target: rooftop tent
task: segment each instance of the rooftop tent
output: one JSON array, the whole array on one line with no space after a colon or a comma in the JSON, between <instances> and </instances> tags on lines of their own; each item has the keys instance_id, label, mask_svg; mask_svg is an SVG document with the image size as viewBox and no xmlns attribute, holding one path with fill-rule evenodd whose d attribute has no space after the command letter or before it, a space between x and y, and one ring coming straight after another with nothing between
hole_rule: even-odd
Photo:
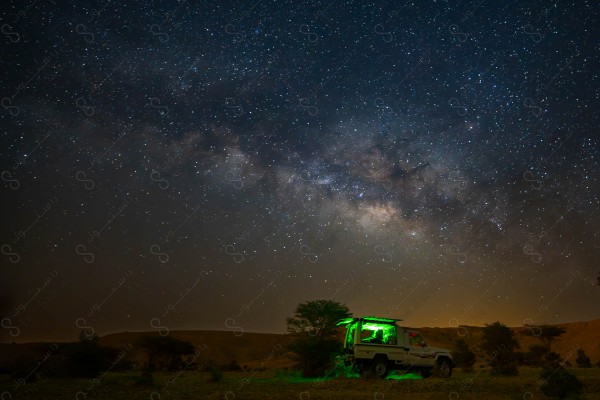
<instances>
[{"instance_id":1,"label":"rooftop tent","mask_svg":"<svg viewBox=\"0 0 600 400\"><path fill-rule=\"evenodd\" d=\"M353 318L349 317L351 318L346 318L342 319L337 322L336 321L336 326L345 326L350 324L354 322L359 320L359 318Z\"/></svg>"},{"instance_id":2,"label":"rooftop tent","mask_svg":"<svg viewBox=\"0 0 600 400\"><path fill-rule=\"evenodd\" d=\"M356 318L357 317L351 318L347 318L339 320L336 324L336 326L346 326L355 322L361 320L365 323L384 324L394 324L398 321L403 321L399 319L384 318L372 316L364 316L366 317Z\"/></svg>"},{"instance_id":3,"label":"rooftop tent","mask_svg":"<svg viewBox=\"0 0 600 400\"><path fill-rule=\"evenodd\" d=\"M368 317L364 317L360 318L365 322L378 323L384 323L393 324L398 321L402 321L402 319L380 318L382 317L366 316Z\"/></svg>"}]
</instances>

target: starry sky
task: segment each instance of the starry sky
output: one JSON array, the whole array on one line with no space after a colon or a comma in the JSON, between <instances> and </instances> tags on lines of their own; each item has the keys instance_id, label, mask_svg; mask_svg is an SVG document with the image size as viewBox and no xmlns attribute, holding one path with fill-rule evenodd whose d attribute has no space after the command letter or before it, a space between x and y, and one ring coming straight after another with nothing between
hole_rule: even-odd
<instances>
[{"instance_id":1,"label":"starry sky","mask_svg":"<svg viewBox=\"0 0 600 400\"><path fill-rule=\"evenodd\" d=\"M9 2L1 16L2 63L0 127L2 226L0 240L0 341L73 340L82 329L89 333L209 329L233 332L285 332L285 320L300 302L327 298L347 304L354 314L403 318L408 326L480 325L498 320L513 326L598 319L600 234L599 197L598 5L591 1L254 1L89 1L67 2L30 0Z\"/></svg>"}]
</instances>

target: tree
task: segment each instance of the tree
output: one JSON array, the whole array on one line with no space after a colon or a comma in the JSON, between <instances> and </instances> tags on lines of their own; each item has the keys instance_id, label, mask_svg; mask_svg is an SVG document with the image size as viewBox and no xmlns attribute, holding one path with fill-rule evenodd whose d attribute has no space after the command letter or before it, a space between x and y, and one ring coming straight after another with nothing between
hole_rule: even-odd
<instances>
[{"instance_id":1,"label":"tree","mask_svg":"<svg viewBox=\"0 0 600 400\"><path fill-rule=\"evenodd\" d=\"M483 329L482 348L490 357L488 363L492 368L491 373L498 375L517 375L518 373L514 351L519 345L515 338L512 330L505 325L499 322L495 322L491 325L487 324Z\"/></svg>"},{"instance_id":2,"label":"tree","mask_svg":"<svg viewBox=\"0 0 600 400\"><path fill-rule=\"evenodd\" d=\"M160 369L175 370L180 368L182 363L181 356L191 354L196 350L190 342L180 340L169 336L145 336L137 342L141 348L146 352L147 359L146 370Z\"/></svg>"},{"instance_id":3,"label":"tree","mask_svg":"<svg viewBox=\"0 0 600 400\"><path fill-rule=\"evenodd\" d=\"M576 363L578 367L583 368L590 368L591 366L591 362L589 358L585 353L583 349L579 348L577 350L577 354Z\"/></svg>"},{"instance_id":4,"label":"tree","mask_svg":"<svg viewBox=\"0 0 600 400\"><path fill-rule=\"evenodd\" d=\"M544 342L547 347L547 350L550 354L551 350L551 344L560 336L566 332L566 329L562 327L554 325L544 325L539 327L540 329L540 333L539 338Z\"/></svg>"},{"instance_id":5,"label":"tree","mask_svg":"<svg viewBox=\"0 0 600 400\"><path fill-rule=\"evenodd\" d=\"M335 324L338 320L352 316L348 307L342 304L332 300L316 300L304 303L300 303L297 307L293 318L287 318L288 331L294 333L307 334L313 337L329 337L338 330Z\"/></svg>"},{"instance_id":6,"label":"tree","mask_svg":"<svg viewBox=\"0 0 600 400\"><path fill-rule=\"evenodd\" d=\"M455 350L453 351L454 361L455 365L462 368L463 371L468 372L473 371L473 366L476 360L475 355L470 349L468 345L464 339L457 340Z\"/></svg>"},{"instance_id":7,"label":"tree","mask_svg":"<svg viewBox=\"0 0 600 400\"><path fill-rule=\"evenodd\" d=\"M59 377L84 378L94 378L101 372L109 369L119 350L111 347L100 346L98 335L87 336L83 331L79 335L78 342L67 343L59 347L58 353L62 357L63 363L54 371L48 371L50 376Z\"/></svg>"},{"instance_id":8,"label":"tree","mask_svg":"<svg viewBox=\"0 0 600 400\"><path fill-rule=\"evenodd\" d=\"M290 350L296 353L302 373L306 377L322 376L333 364L333 354L341 348L341 342L338 334L338 329L335 324L338 320L352 316L348 307L340 303L330 300L317 300L300 303L297 307L293 318L287 318L287 326L288 332L295 334L297 339L288 346Z\"/></svg>"},{"instance_id":9,"label":"tree","mask_svg":"<svg viewBox=\"0 0 600 400\"><path fill-rule=\"evenodd\" d=\"M560 336L566 332L566 329L562 327L554 325L541 325L537 326L533 325L526 325L524 326L528 328L527 335L534 336L538 337L542 342L546 348L547 353L551 353L551 344Z\"/></svg>"}]
</instances>

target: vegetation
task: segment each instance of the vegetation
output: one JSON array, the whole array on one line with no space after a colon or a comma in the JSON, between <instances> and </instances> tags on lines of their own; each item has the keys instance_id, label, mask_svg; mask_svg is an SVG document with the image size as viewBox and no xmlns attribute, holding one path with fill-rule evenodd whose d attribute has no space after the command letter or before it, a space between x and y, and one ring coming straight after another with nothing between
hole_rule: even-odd
<instances>
[{"instance_id":1,"label":"vegetation","mask_svg":"<svg viewBox=\"0 0 600 400\"><path fill-rule=\"evenodd\" d=\"M552 352L551 347L552 343L560 336L566 333L566 329L562 327L554 325L542 325L538 326L528 325L524 325L529 328L527 334L538 337L546 347L548 353Z\"/></svg>"},{"instance_id":2,"label":"vegetation","mask_svg":"<svg viewBox=\"0 0 600 400\"><path fill-rule=\"evenodd\" d=\"M582 393L582 384L576 376L570 373L561 366L557 369L545 368L540 375L541 383L540 389L547 397L562 399L579 399Z\"/></svg>"},{"instance_id":3,"label":"vegetation","mask_svg":"<svg viewBox=\"0 0 600 400\"><path fill-rule=\"evenodd\" d=\"M119 350L111 347L101 346L99 343L99 339L96 335L88 336L82 331L77 342L65 343L59 346L53 345L49 346L45 351L46 355L39 371L42 376L52 378L94 378L102 372L110 369L119 370L123 370L128 368L127 361L118 357Z\"/></svg>"},{"instance_id":4,"label":"vegetation","mask_svg":"<svg viewBox=\"0 0 600 400\"><path fill-rule=\"evenodd\" d=\"M288 332L298 335L296 339L288 348L296 354L304 377L322 376L333 366L335 353L341 349L342 344L337 334L339 329L335 325L338 320L352 316L347 306L331 300L317 300L299 304L296 309L294 317L287 319Z\"/></svg>"},{"instance_id":5,"label":"vegetation","mask_svg":"<svg viewBox=\"0 0 600 400\"><path fill-rule=\"evenodd\" d=\"M336 322L341 319L351 317L352 315L348 307L338 302L331 300L316 300L304 303L300 303L296 308L294 317L287 319L287 326L288 332L299 334L304 334L313 337L332 337L337 331Z\"/></svg>"},{"instance_id":6,"label":"vegetation","mask_svg":"<svg viewBox=\"0 0 600 400\"><path fill-rule=\"evenodd\" d=\"M520 367L518 376L500 377L479 370L469 373L464 372L459 368L454 371L452 379L409 379L401 380L385 379L367 380L359 378L315 378L289 379L294 373L271 369L256 373L247 371L223 372L220 382L213 382L209 373L197 371L170 372L162 371L152 373L154 379L140 380L140 371L110 372L103 376L98 386L86 398L90 400L143 400L226 399L233 400L246 399L263 400L303 399L307 400L326 399L362 400L367 398L424 400L449 398L468 399L502 400L511 399L530 399L539 400L550 398L542 393L539 384L540 368ZM38 379L37 383L24 385L15 390L15 380L7 375L0 375L0 393L12 393L12 397L4 395L5 399L38 399L53 400L74 399L77 392L86 388L90 381L79 379ZM566 368L568 372L576 376L582 383L582 398L597 399L600 391L600 368ZM79 400L83 400L85 396L79 396Z\"/></svg>"},{"instance_id":7,"label":"vegetation","mask_svg":"<svg viewBox=\"0 0 600 400\"><path fill-rule=\"evenodd\" d=\"M520 346L514 337L513 331L505 325L499 322L495 322L492 324L486 324L483 330L482 347L489 357L488 363L491 367L492 374L499 375L518 375L515 353L515 349Z\"/></svg>"},{"instance_id":8,"label":"vegetation","mask_svg":"<svg viewBox=\"0 0 600 400\"><path fill-rule=\"evenodd\" d=\"M453 353L454 358L454 362L456 366L462 368L463 371L468 372L473 371L473 366L476 360L475 354L471 351L467 343L463 339L459 339L456 343Z\"/></svg>"},{"instance_id":9,"label":"vegetation","mask_svg":"<svg viewBox=\"0 0 600 400\"><path fill-rule=\"evenodd\" d=\"M583 368L590 368L591 366L591 362L589 358L581 348L577 348L577 354L576 363L578 367Z\"/></svg>"},{"instance_id":10,"label":"vegetation","mask_svg":"<svg viewBox=\"0 0 600 400\"><path fill-rule=\"evenodd\" d=\"M140 339L138 343L139 347L145 351L147 358L147 362L144 368L148 371L161 370L177 371L183 368L184 364L181 357L185 355L193 354L195 350L194 346L189 342L184 341L167 336L161 336L146 336Z\"/></svg>"},{"instance_id":11,"label":"vegetation","mask_svg":"<svg viewBox=\"0 0 600 400\"><path fill-rule=\"evenodd\" d=\"M527 361L527 365L542 367L544 364L544 360L548 353L547 347L543 345L531 345L528 352L526 357Z\"/></svg>"},{"instance_id":12,"label":"vegetation","mask_svg":"<svg viewBox=\"0 0 600 400\"><path fill-rule=\"evenodd\" d=\"M579 399L582 393L582 383L576 376L568 372L564 367L564 362L557 353L551 352L546 356L546 363L540 375L540 389L547 397L562 399Z\"/></svg>"},{"instance_id":13,"label":"vegetation","mask_svg":"<svg viewBox=\"0 0 600 400\"><path fill-rule=\"evenodd\" d=\"M223 372L216 366L212 366L209 370L210 377L211 382L220 382L223 378Z\"/></svg>"}]
</instances>

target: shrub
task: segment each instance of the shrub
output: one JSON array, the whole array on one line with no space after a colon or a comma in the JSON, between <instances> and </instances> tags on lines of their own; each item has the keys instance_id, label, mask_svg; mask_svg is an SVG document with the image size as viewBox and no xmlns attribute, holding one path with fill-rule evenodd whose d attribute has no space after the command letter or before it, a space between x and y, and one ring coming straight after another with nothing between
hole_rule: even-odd
<instances>
[{"instance_id":1,"label":"shrub","mask_svg":"<svg viewBox=\"0 0 600 400\"><path fill-rule=\"evenodd\" d=\"M150 371L158 369L173 371L179 370L183 368L182 356L194 353L195 349L193 345L189 342L173 338L169 336L145 336L138 341L138 345L143 349L147 357L147 362L144 369Z\"/></svg>"},{"instance_id":2,"label":"shrub","mask_svg":"<svg viewBox=\"0 0 600 400\"><path fill-rule=\"evenodd\" d=\"M491 367L491 373L495 375L518 375L518 372L514 350L519 347L518 343L514 337L513 331L505 325L499 322L496 322L490 325L486 325L483 330L483 336L482 347L489 357L488 363Z\"/></svg>"},{"instance_id":3,"label":"shrub","mask_svg":"<svg viewBox=\"0 0 600 400\"><path fill-rule=\"evenodd\" d=\"M455 349L453 352L454 362L457 367L461 367L463 371L468 372L472 372L476 360L475 355L470 349L467 343L462 339L457 340Z\"/></svg>"},{"instance_id":4,"label":"shrub","mask_svg":"<svg viewBox=\"0 0 600 400\"><path fill-rule=\"evenodd\" d=\"M102 371L104 371L111 367L113 361L118 354L118 350L113 348L100 346L97 340L81 340L77 343L67 343L58 351L65 356L64 365L67 377L76 378L94 378Z\"/></svg>"},{"instance_id":5,"label":"shrub","mask_svg":"<svg viewBox=\"0 0 600 400\"><path fill-rule=\"evenodd\" d=\"M580 398L582 391L582 384L577 377L571 374L561 366L554 368L545 367L540 376L541 380L541 384L540 389L542 393L549 397L561 399L576 399Z\"/></svg>"},{"instance_id":6,"label":"shrub","mask_svg":"<svg viewBox=\"0 0 600 400\"><path fill-rule=\"evenodd\" d=\"M579 348L578 350L577 348L577 354L576 363L578 367L583 368L590 368L591 366L591 362L583 350L583 349Z\"/></svg>"},{"instance_id":7,"label":"shrub","mask_svg":"<svg viewBox=\"0 0 600 400\"><path fill-rule=\"evenodd\" d=\"M526 353L527 365L536 366L540 367L544 365L544 360L548 352L547 347L543 345L531 345L527 354Z\"/></svg>"},{"instance_id":8,"label":"shrub","mask_svg":"<svg viewBox=\"0 0 600 400\"><path fill-rule=\"evenodd\" d=\"M231 362L223 366L223 370L226 371L241 371L242 369L236 360L232 360Z\"/></svg>"},{"instance_id":9,"label":"shrub","mask_svg":"<svg viewBox=\"0 0 600 400\"><path fill-rule=\"evenodd\" d=\"M296 359L304 377L313 377L324 376L329 369L334 365L334 354L339 351L341 346L338 340L329 338L304 336L300 336L294 342L289 345L290 350L297 354Z\"/></svg>"},{"instance_id":10,"label":"shrub","mask_svg":"<svg viewBox=\"0 0 600 400\"><path fill-rule=\"evenodd\" d=\"M219 382L221 381L223 377L223 373L220 369L215 366L214 366L209 369L210 379L211 382Z\"/></svg>"}]
</instances>

